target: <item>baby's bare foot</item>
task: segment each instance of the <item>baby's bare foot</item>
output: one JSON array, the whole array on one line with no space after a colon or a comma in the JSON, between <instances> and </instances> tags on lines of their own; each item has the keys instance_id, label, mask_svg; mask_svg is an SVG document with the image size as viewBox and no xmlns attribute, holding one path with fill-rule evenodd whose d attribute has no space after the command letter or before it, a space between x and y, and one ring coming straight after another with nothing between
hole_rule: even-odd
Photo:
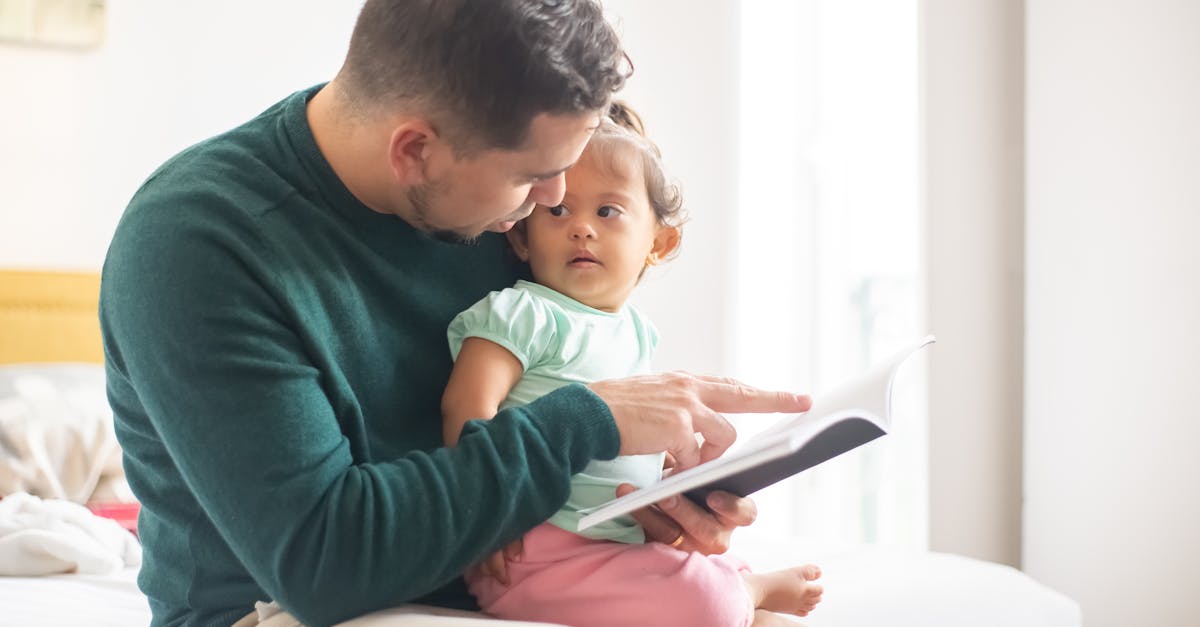
<instances>
[{"instance_id":1,"label":"baby's bare foot","mask_svg":"<svg viewBox=\"0 0 1200 627\"><path fill-rule=\"evenodd\" d=\"M756 609L806 616L820 602L823 591L823 586L811 582L820 577L820 568L814 565L806 565L794 568L760 574L751 573L745 576L746 581L752 592Z\"/></svg>"},{"instance_id":2,"label":"baby's bare foot","mask_svg":"<svg viewBox=\"0 0 1200 627\"><path fill-rule=\"evenodd\" d=\"M764 610L756 610L753 622L751 627L804 627L804 625L782 616L782 615Z\"/></svg>"}]
</instances>

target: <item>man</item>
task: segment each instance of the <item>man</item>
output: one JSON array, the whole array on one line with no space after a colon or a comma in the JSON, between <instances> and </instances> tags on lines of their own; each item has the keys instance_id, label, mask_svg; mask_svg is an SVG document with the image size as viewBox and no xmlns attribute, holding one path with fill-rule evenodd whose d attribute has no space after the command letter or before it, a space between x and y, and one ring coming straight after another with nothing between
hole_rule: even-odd
<instances>
[{"instance_id":1,"label":"man","mask_svg":"<svg viewBox=\"0 0 1200 627\"><path fill-rule=\"evenodd\" d=\"M468 428L455 450L441 448L440 396L452 365L444 334L450 318L488 292L510 285L521 270L505 255L500 235L539 203L555 205L563 198L563 172L578 158L609 99L626 78L620 44L594 1L367 0L357 23L345 64L333 82L292 95L243 126L184 151L154 173L133 198L114 236L104 270L101 306L109 390L130 483L143 505L139 528L146 553L139 583L150 600L155 624L228 625L250 612L256 600L274 599L308 625L329 624L369 611L412 601L461 606L466 600L456 578L465 568L547 518L566 500L569 476L593 459L666 450L684 467L721 453L735 434L718 412L805 410L807 397L759 391L728 381L676 374L572 386ZM722 551L732 529L754 519L753 503L721 494L710 502L715 515L682 500L638 514L650 538L705 552Z\"/></svg>"}]
</instances>

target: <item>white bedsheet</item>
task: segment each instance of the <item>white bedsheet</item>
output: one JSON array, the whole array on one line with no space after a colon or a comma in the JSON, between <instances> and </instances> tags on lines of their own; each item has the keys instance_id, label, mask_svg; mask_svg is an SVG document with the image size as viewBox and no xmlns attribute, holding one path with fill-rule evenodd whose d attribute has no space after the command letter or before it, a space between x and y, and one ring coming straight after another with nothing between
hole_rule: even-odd
<instances>
[{"instance_id":1,"label":"white bedsheet","mask_svg":"<svg viewBox=\"0 0 1200 627\"><path fill-rule=\"evenodd\" d=\"M823 567L824 600L815 612L802 622L811 627L1081 627L1082 621L1079 604L1009 567L947 554L863 549L809 555ZM149 624L149 611L145 600L135 586L135 571L128 569L111 576L63 575L33 578L0 577L0 624L61 627L81 625L120 626ZM404 611L393 610L351 621L354 627L402 627L426 625L444 627L485 627L500 623L483 619L441 617L434 620ZM801 563L795 542L741 543L736 549L757 569L765 570Z\"/></svg>"},{"instance_id":2,"label":"white bedsheet","mask_svg":"<svg viewBox=\"0 0 1200 627\"><path fill-rule=\"evenodd\" d=\"M799 543L736 545L736 550L757 570L771 570L796 564L812 562L822 566L824 592L821 605L802 622L809 627L1082 627L1081 608L1075 601L1041 584L1022 572L1011 567L944 553L866 548L813 552L801 561L795 558Z\"/></svg>"},{"instance_id":3,"label":"white bedsheet","mask_svg":"<svg viewBox=\"0 0 1200 627\"><path fill-rule=\"evenodd\" d=\"M0 624L19 626L58 627L77 627L83 625L93 625L99 627L124 627L150 624L150 612L145 598L136 587L136 568L129 568L110 575L56 575L40 577L0 577Z\"/></svg>"}]
</instances>

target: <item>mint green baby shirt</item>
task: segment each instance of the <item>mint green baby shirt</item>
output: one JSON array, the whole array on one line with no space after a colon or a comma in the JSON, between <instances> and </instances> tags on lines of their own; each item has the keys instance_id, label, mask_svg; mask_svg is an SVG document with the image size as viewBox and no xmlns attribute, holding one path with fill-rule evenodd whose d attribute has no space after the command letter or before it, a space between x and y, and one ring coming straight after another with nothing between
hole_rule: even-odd
<instances>
[{"instance_id":1,"label":"mint green baby shirt","mask_svg":"<svg viewBox=\"0 0 1200 627\"><path fill-rule=\"evenodd\" d=\"M629 304L614 313L597 310L547 287L527 281L518 281L514 287L491 293L451 321L448 334L452 357L456 358L467 337L485 338L509 350L521 363L525 372L501 405L501 409L526 405L561 387L648 373L658 334L652 323ZM622 456L608 461L593 461L572 478L569 500L548 521L558 527L591 538L631 543L644 543L644 533L631 516L623 516L580 532L577 524L587 510L614 499L616 486L626 482L642 487L660 480L664 454Z\"/></svg>"}]
</instances>

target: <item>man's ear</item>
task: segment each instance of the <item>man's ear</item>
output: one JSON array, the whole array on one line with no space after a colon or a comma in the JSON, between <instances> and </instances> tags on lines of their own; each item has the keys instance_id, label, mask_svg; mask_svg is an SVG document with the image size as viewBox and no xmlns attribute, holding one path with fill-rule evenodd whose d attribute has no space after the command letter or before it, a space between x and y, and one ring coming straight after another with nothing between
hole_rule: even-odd
<instances>
[{"instance_id":1,"label":"man's ear","mask_svg":"<svg viewBox=\"0 0 1200 627\"><path fill-rule=\"evenodd\" d=\"M425 121L418 119L408 119L393 129L389 145L389 160L392 172L397 182L405 186L417 185L427 182L429 174L428 169L433 148L438 139L436 131Z\"/></svg>"},{"instance_id":2,"label":"man's ear","mask_svg":"<svg viewBox=\"0 0 1200 627\"><path fill-rule=\"evenodd\" d=\"M521 261L525 262L529 262L529 249L527 241L526 228L525 220L520 220L505 234L514 252Z\"/></svg>"},{"instance_id":3,"label":"man's ear","mask_svg":"<svg viewBox=\"0 0 1200 627\"><path fill-rule=\"evenodd\" d=\"M677 227L664 226L659 228L655 236L653 246L647 257L647 263L650 265L655 265L666 258L677 249L681 241L681 230Z\"/></svg>"}]
</instances>

